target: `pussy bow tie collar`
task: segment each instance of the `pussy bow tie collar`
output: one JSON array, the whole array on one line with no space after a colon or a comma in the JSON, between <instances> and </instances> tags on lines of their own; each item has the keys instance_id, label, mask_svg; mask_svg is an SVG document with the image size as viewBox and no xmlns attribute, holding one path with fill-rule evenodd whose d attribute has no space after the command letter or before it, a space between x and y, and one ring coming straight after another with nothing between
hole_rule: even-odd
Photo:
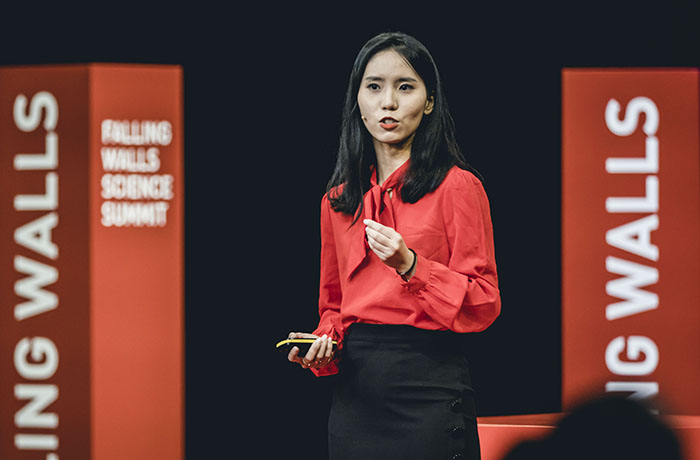
<instances>
[{"instance_id":1,"label":"pussy bow tie collar","mask_svg":"<svg viewBox=\"0 0 700 460\"><path fill-rule=\"evenodd\" d=\"M365 226L362 222L363 219L370 219L388 227L395 228L395 221L392 203L392 198L396 197L397 189L405 172L408 168L409 161L407 160L380 184L377 183L377 172L375 167L371 166L370 190L365 193L363 199L363 215L349 230L354 233L349 250L348 263L348 279L352 277L356 271L365 261L369 257L371 250L367 241L365 231Z\"/></svg>"}]
</instances>

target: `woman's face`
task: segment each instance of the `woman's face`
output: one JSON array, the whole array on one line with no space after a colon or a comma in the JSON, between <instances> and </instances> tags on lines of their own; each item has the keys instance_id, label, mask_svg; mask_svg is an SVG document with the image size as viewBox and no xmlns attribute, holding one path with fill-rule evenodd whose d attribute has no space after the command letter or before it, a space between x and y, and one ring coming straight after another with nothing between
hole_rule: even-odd
<instances>
[{"instance_id":1,"label":"woman's face","mask_svg":"<svg viewBox=\"0 0 700 460\"><path fill-rule=\"evenodd\" d=\"M395 50L385 50L374 55L369 61L365 69L357 96L358 104L364 124L376 143L395 144L410 144L423 117L433 110L433 98L428 98L426 88L422 79Z\"/></svg>"}]
</instances>

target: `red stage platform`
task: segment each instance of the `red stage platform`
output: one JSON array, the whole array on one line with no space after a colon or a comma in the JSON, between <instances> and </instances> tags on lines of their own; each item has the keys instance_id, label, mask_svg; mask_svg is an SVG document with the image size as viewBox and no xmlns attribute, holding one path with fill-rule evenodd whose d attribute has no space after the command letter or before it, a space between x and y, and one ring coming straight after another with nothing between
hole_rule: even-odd
<instances>
[{"instance_id":1,"label":"red stage platform","mask_svg":"<svg viewBox=\"0 0 700 460\"><path fill-rule=\"evenodd\" d=\"M553 414L539 414L504 416L488 417L481 417L477 418L481 448L482 460L500 460L514 447L521 442L530 439L536 439L548 436L555 428L557 422L565 414L555 413Z\"/></svg>"}]
</instances>

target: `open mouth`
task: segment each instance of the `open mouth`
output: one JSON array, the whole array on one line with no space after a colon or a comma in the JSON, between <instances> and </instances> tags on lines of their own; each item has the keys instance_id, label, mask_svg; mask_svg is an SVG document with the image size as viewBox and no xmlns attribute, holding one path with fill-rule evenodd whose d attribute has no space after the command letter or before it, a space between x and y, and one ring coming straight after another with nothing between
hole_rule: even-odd
<instances>
[{"instance_id":1,"label":"open mouth","mask_svg":"<svg viewBox=\"0 0 700 460\"><path fill-rule=\"evenodd\" d=\"M381 119L379 123L382 128L386 129L391 129L395 128L398 124L398 121L390 117L385 117Z\"/></svg>"}]
</instances>

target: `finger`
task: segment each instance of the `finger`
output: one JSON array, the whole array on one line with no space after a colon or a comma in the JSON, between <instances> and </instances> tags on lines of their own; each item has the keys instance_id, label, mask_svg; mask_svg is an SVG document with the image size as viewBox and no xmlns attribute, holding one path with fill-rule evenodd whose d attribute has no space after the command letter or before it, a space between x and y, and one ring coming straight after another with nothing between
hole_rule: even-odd
<instances>
[{"instance_id":1,"label":"finger","mask_svg":"<svg viewBox=\"0 0 700 460\"><path fill-rule=\"evenodd\" d=\"M392 244L385 244L378 240L370 237L368 237L367 241L370 247L374 247L376 251L378 251L386 258L391 257L399 252L398 248Z\"/></svg>"},{"instance_id":2,"label":"finger","mask_svg":"<svg viewBox=\"0 0 700 460\"><path fill-rule=\"evenodd\" d=\"M310 347L306 354L304 358L305 358L306 362L312 362L315 358L321 342L320 338L317 338Z\"/></svg>"},{"instance_id":3,"label":"finger","mask_svg":"<svg viewBox=\"0 0 700 460\"><path fill-rule=\"evenodd\" d=\"M332 359L333 355L333 347L332 338L328 336L327 341L327 346L325 356L325 358L329 361Z\"/></svg>"},{"instance_id":4,"label":"finger","mask_svg":"<svg viewBox=\"0 0 700 460\"><path fill-rule=\"evenodd\" d=\"M383 248L384 246L379 244L376 239L375 239L371 236L368 233L367 237L367 241L370 246L374 245L372 246L379 248Z\"/></svg>"},{"instance_id":5,"label":"finger","mask_svg":"<svg viewBox=\"0 0 700 460\"><path fill-rule=\"evenodd\" d=\"M368 239L368 243L371 250L382 260L386 260L389 256L385 248L382 247L372 240Z\"/></svg>"},{"instance_id":6,"label":"finger","mask_svg":"<svg viewBox=\"0 0 700 460\"><path fill-rule=\"evenodd\" d=\"M327 337L325 334L320 340L320 345L314 360L314 364L319 365L320 365L325 357L327 345Z\"/></svg>"},{"instance_id":7,"label":"finger","mask_svg":"<svg viewBox=\"0 0 700 460\"><path fill-rule=\"evenodd\" d=\"M387 230L394 230L390 228L392 227L388 227L373 220L369 219L364 219L363 222L366 226L378 231L382 232Z\"/></svg>"},{"instance_id":8,"label":"finger","mask_svg":"<svg viewBox=\"0 0 700 460\"><path fill-rule=\"evenodd\" d=\"M390 227L386 227L381 224L376 224L380 227L367 225L365 228L365 231L374 235L379 235L390 240L394 240L398 237L402 237L394 229Z\"/></svg>"},{"instance_id":9,"label":"finger","mask_svg":"<svg viewBox=\"0 0 700 460\"><path fill-rule=\"evenodd\" d=\"M305 356L300 358L298 357L297 356L298 362L302 368L307 369L311 366L311 363Z\"/></svg>"},{"instance_id":10,"label":"finger","mask_svg":"<svg viewBox=\"0 0 700 460\"><path fill-rule=\"evenodd\" d=\"M398 234L393 228L383 225L369 219L366 219L366 228L374 231L380 234L382 234L388 237L392 237L394 235Z\"/></svg>"},{"instance_id":11,"label":"finger","mask_svg":"<svg viewBox=\"0 0 700 460\"><path fill-rule=\"evenodd\" d=\"M294 345L288 354L288 360L291 362L299 362L300 360L298 357L299 348L295 346Z\"/></svg>"},{"instance_id":12,"label":"finger","mask_svg":"<svg viewBox=\"0 0 700 460\"><path fill-rule=\"evenodd\" d=\"M398 234L395 229L389 226L386 226L370 219L366 219L362 222L366 224L366 228L369 228L377 232L385 235L390 236L394 234Z\"/></svg>"},{"instance_id":13,"label":"finger","mask_svg":"<svg viewBox=\"0 0 700 460\"><path fill-rule=\"evenodd\" d=\"M377 243L389 249L399 246L395 242L385 235L384 235L369 228L366 228L366 231L368 238L373 240Z\"/></svg>"},{"instance_id":14,"label":"finger","mask_svg":"<svg viewBox=\"0 0 700 460\"><path fill-rule=\"evenodd\" d=\"M289 337L290 339L295 338L317 338L318 336L314 334L308 333L296 332L292 332Z\"/></svg>"},{"instance_id":15,"label":"finger","mask_svg":"<svg viewBox=\"0 0 700 460\"><path fill-rule=\"evenodd\" d=\"M305 355L304 359L308 365L308 367L316 367L318 358L320 355L320 349L322 345L323 340L321 338L317 338L310 348L306 355Z\"/></svg>"},{"instance_id":16,"label":"finger","mask_svg":"<svg viewBox=\"0 0 700 460\"><path fill-rule=\"evenodd\" d=\"M290 332L288 336L289 339L300 338L316 338L319 336L311 333L295 332Z\"/></svg>"}]
</instances>

